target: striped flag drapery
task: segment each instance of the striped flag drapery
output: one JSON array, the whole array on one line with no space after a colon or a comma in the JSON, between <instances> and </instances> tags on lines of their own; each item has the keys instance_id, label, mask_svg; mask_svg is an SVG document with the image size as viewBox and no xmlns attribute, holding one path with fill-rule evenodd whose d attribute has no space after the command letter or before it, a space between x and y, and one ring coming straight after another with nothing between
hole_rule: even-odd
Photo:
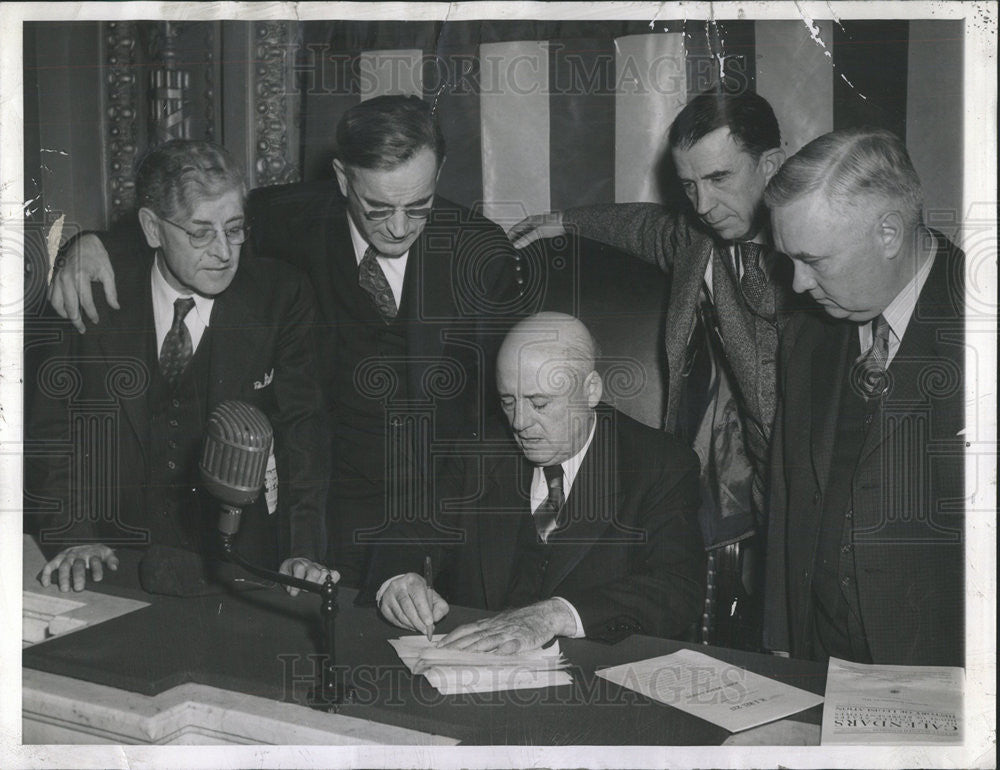
<instances>
[{"instance_id":1,"label":"striped flag drapery","mask_svg":"<svg viewBox=\"0 0 1000 770\"><path fill-rule=\"evenodd\" d=\"M439 35L435 46L360 49L355 94L310 95L303 141L307 154L328 151L330 129L341 112L357 100L385 93L415 93L435 102L450 149L439 187L441 194L468 205L482 201L486 214L507 226L528 213L596 203L667 200L677 192L664 188L658 167L668 126L689 98L724 76L727 88L753 88L772 104L782 129L783 147L789 156L814 137L833 129L866 123L884 126L903 136L927 188L927 208L958 220L961 207L962 31L960 22L916 21L765 21L687 23L648 33L601 36L597 34L561 36L558 24L544 27L545 39L488 39L505 37L484 21L463 48ZM337 48L336 33L329 38L332 51Z\"/></svg>"}]
</instances>

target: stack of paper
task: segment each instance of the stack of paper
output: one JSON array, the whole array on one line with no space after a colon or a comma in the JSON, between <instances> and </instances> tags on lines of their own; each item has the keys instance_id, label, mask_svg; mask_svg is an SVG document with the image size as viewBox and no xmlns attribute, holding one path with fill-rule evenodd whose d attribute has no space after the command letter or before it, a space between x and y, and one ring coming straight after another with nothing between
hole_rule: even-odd
<instances>
[{"instance_id":1,"label":"stack of paper","mask_svg":"<svg viewBox=\"0 0 1000 770\"><path fill-rule=\"evenodd\" d=\"M597 675L734 732L740 731L783 718L821 703L822 697L723 662L701 653L685 649L669 655L596 671Z\"/></svg>"},{"instance_id":2,"label":"stack of paper","mask_svg":"<svg viewBox=\"0 0 1000 770\"><path fill-rule=\"evenodd\" d=\"M956 667L887 665L867 665L831 658L829 662L821 744L887 744L944 743L961 744L963 740L962 706L964 683L964 669Z\"/></svg>"},{"instance_id":3,"label":"stack of paper","mask_svg":"<svg viewBox=\"0 0 1000 770\"><path fill-rule=\"evenodd\" d=\"M502 655L487 653L467 652L434 646L444 635L436 635L431 642L423 636L407 636L389 640L402 661L414 675L424 675L430 684L443 694L455 694L537 688L569 684L573 680L565 670L569 665L562 656L557 642L547 648L533 650L517 655Z\"/></svg>"}]
</instances>

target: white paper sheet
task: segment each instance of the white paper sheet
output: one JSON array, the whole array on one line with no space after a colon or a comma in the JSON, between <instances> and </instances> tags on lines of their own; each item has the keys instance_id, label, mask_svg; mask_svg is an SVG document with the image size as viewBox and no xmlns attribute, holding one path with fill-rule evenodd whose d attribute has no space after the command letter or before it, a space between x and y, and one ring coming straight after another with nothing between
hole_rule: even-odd
<instances>
[{"instance_id":1,"label":"white paper sheet","mask_svg":"<svg viewBox=\"0 0 1000 770\"><path fill-rule=\"evenodd\" d=\"M918 743L938 743L959 744L963 742L962 706L963 702L964 669L955 667L883 665L867 665L831 658L829 662L821 739L822 744L900 745Z\"/></svg>"},{"instance_id":2,"label":"white paper sheet","mask_svg":"<svg viewBox=\"0 0 1000 770\"><path fill-rule=\"evenodd\" d=\"M823 702L821 696L796 688L723 662L702 653L689 650L681 650L673 654L599 670L599 676L734 732L744 730L789 716Z\"/></svg>"},{"instance_id":3,"label":"white paper sheet","mask_svg":"<svg viewBox=\"0 0 1000 770\"><path fill-rule=\"evenodd\" d=\"M534 650L518 655L498 655L486 653L470 653L436 647L423 636L405 636L389 641L411 673L424 675L430 684L444 695L538 688L569 684L573 681L564 669L568 664L563 660L557 641L550 648ZM433 642L439 641L444 635L434 635Z\"/></svg>"}]
</instances>

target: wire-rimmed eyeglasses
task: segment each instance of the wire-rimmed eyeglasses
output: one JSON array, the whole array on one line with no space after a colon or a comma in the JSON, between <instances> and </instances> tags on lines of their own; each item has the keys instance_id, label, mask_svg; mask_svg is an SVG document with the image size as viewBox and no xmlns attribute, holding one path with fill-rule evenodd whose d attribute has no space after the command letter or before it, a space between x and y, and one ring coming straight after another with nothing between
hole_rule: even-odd
<instances>
[{"instance_id":1,"label":"wire-rimmed eyeglasses","mask_svg":"<svg viewBox=\"0 0 1000 770\"><path fill-rule=\"evenodd\" d=\"M402 211L408 219L418 221L427 219L431 216L433 195L429 197L427 203L419 206L407 207L384 207L369 209L365 207L365 203L354 190L352 185L348 183L347 188L362 207L362 213L367 221L380 222L388 220L395 215L396 211Z\"/></svg>"},{"instance_id":2,"label":"wire-rimmed eyeglasses","mask_svg":"<svg viewBox=\"0 0 1000 770\"><path fill-rule=\"evenodd\" d=\"M159 215L158 218L185 232L193 248L202 248L208 246L216 238L218 231L213 227L203 227L193 231L188 230L181 225ZM227 241L232 245L239 245L245 243L248 233L249 227L241 224L226 228L222 231Z\"/></svg>"}]
</instances>

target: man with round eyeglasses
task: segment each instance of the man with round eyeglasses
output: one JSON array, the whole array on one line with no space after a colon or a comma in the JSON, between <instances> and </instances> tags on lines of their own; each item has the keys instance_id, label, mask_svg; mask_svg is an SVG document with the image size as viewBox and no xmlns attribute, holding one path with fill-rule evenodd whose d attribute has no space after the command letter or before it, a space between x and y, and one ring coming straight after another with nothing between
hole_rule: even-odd
<instances>
[{"instance_id":1,"label":"man with round eyeglasses","mask_svg":"<svg viewBox=\"0 0 1000 770\"><path fill-rule=\"evenodd\" d=\"M255 405L265 413L274 427L272 490L247 510L236 545L245 558L318 583L326 577L324 515L328 448L323 403L310 336L316 313L312 291L301 272L262 257L241 265L241 249L247 238L244 210L245 186L241 172L225 149L206 141L176 140L151 150L139 165L136 180L140 241L115 244L116 281L129 303L113 314L102 295L97 298L108 317L86 335L76 335L67 327L55 349L45 346L27 432L29 439L69 447L69 457L36 456L26 475L29 489L57 503L38 534L49 559L40 576L42 584L77 591L118 567L117 546L145 547L139 579L150 592L186 595L224 590L218 584L239 585L237 573L221 564L214 524L219 505L201 489L198 464L208 416L221 401L236 399ZM109 414L113 421L97 439L88 429Z\"/></svg>"}]
</instances>

